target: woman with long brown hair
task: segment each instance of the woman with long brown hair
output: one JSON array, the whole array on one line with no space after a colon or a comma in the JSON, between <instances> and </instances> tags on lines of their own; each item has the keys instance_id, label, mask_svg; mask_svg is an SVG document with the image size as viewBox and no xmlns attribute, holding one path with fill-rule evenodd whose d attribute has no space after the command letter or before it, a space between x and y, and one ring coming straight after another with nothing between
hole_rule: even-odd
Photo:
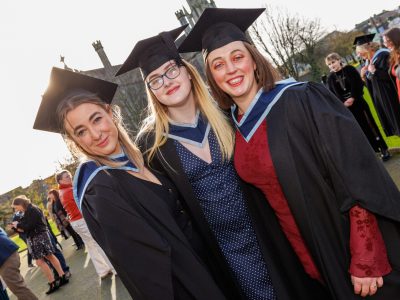
<instances>
[{"instance_id":1,"label":"woman with long brown hair","mask_svg":"<svg viewBox=\"0 0 400 300\"><path fill-rule=\"evenodd\" d=\"M384 44L390 52L390 72L392 76L394 76L396 83L397 91L399 98L400 102L400 28L394 27L387 30L383 34L383 40Z\"/></svg>"},{"instance_id":2,"label":"woman with long brown hair","mask_svg":"<svg viewBox=\"0 0 400 300\"><path fill-rule=\"evenodd\" d=\"M298 82L292 79L277 81L273 67L248 39L244 31L254 22L264 9L223 9L207 8L178 49L183 52L202 51L207 75L212 93L222 107L231 109L231 117L237 128L234 159L236 169L242 179L260 189L278 217L281 227L309 277L325 288L325 294L321 299L331 298L344 300L359 299L368 295L373 299L395 299L400 294L400 258L397 253L400 249L400 194L396 186L375 155L353 116L340 101L321 84ZM254 221L264 223L263 218Z\"/></svg>"}]
</instances>

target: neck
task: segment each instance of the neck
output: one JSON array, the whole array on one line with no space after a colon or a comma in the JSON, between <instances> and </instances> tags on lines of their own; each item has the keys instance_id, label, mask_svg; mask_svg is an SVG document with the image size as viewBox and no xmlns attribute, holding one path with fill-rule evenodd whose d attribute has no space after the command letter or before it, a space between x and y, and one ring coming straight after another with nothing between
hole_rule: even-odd
<instances>
[{"instance_id":1,"label":"neck","mask_svg":"<svg viewBox=\"0 0 400 300\"><path fill-rule=\"evenodd\" d=\"M187 123L189 124L194 123L196 115L196 106L192 92L189 97L190 97L185 103L179 106L173 107L168 107L168 114L169 118L175 122L182 123Z\"/></svg>"},{"instance_id":2,"label":"neck","mask_svg":"<svg viewBox=\"0 0 400 300\"><path fill-rule=\"evenodd\" d=\"M251 91L246 95L238 97L232 97L233 100L238 107L239 113L240 114L244 114L247 110L258 91L258 86L256 85L254 85Z\"/></svg>"}]
</instances>

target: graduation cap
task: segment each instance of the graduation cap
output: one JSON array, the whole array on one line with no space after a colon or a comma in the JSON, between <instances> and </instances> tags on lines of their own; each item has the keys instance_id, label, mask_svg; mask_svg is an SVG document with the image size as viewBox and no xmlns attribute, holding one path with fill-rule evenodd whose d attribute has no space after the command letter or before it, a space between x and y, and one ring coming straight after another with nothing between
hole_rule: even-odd
<instances>
[{"instance_id":1,"label":"graduation cap","mask_svg":"<svg viewBox=\"0 0 400 300\"><path fill-rule=\"evenodd\" d=\"M375 34L374 32L373 34L369 34L361 36L356 37L353 43L353 45L357 46L372 42L374 38Z\"/></svg>"},{"instance_id":2,"label":"graduation cap","mask_svg":"<svg viewBox=\"0 0 400 300\"><path fill-rule=\"evenodd\" d=\"M81 92L88 92L96 94L99 97L106 103L111 103L117 89L118 85L111 82L99 79L78 73L54 67L53 66L51 73L49 86L42 97L42 101L36 116L33 128L39 130L60 133L61 129L56 113L58 105L68 96L80 91Z\"/></svg>"},{"instance_id":3,"label":"graduation cap","mask_svg":"<svg viewBox=\"0 0 400 300\"><path fill-rule=\"evenodd\" d=\"M206 57L211 51L235 41L244 41L249 42L245 34L245 32L251 25L261 14L266 8L250 9L232 9L210 8L206 8L193 28L185 39L178 48L180 52L192 52L204 50L203 51Z\"/></svg>"},{"instance_id":4,"label":"graduation cap","mask_svg":"<svg viewBox=\"0 0 400 300\"><path fill-rule=\"evenodd\" d=\"M174 43L175 39L181 34L188 25L187 24L170 31L163 32L155 36L137 42L130 54L126 60L118 71L115 76L120 75L138 67L140 67L144 77L156 69L169 60L175 60L180 63L181 59L179 53Z\"/></svg>"}]
</instances>

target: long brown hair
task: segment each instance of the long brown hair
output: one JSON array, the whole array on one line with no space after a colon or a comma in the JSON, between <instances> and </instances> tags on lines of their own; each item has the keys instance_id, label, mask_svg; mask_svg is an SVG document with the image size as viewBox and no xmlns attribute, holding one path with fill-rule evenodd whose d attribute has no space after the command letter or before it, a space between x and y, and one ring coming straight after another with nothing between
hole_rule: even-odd
<instances>
[{"instance_id":1,"label":"long brown hair","mask_svg":"<svg viewBox=\"0 0 400 300\"><path fill-rule=\"evenodd\" d=\"M249 52L256 65L255 76L258 85L258 89L262 87L264 91L268 92L275 87L275 82L281 78L279 74L268 61L259 51L255 46L247 42L243 42L245 47ZM219 88L212 75L211 70L207 62L207 59L205 59L205 68L208 81L212 94L214 98L222 109L229 109L234 103L231 97Z\"/></svg>"},{"instance_id":2,"label":"long brown hair","mask_svg":"<svg viewBox=\"0 0 400 300\"><path fill-rule=\"evenodd\" d=\"M400 62L400 28L396 27L394 27L385 31L383 34L393 45L394 47L393 51L391 51L390 60L390 64L393 65L398 65Z\"/></svg>"}]
</instances>

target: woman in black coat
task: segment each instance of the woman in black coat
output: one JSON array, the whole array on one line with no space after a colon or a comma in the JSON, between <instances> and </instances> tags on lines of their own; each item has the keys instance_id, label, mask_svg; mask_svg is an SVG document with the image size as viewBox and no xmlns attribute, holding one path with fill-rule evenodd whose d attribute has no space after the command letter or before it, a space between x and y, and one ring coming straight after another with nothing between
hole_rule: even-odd
<instances>
[{"instance_id":1,"label":"woman in black coat","mask_svg":"<svg viewBox=\"0 0 400 300\"><path fill-rule=\"evenodd\" d=\"M353 114L375 152L381 152L381 157L383 161L389 160L390 156L387 145L382 136L374 120L368 105L363 97L364 84L357 70L353 67L349 65L343 66L340 55L336 53L331 53L324 59L331 72L328 77L328 87L343 103Z\"/></svg>"},{"instance_id":2,"label":"woman in black coat","mask_svg":"<svg viewBox=\"0 0 400 300\"><path fill-rule=\"evenodd\" d=\"M187 215L180 205L179 198L173 186L166 178L152 172L144 166L141 153L131 140L123 126L118 109L110 105L117 88L116 84L65 70L53 68L49 87L44 96L33 128L62 133L75 150L77 154L86 158L75 173L74 182L74 196L93 237L105 252L131 296L134 300L183 299L207 300L211 299L220 300L225 299L209 272L191 245L201 248Z\"/></svg>"},{"instance_id":3,"label":"woman in black coat","mask_svg":"<svg viewBox=\"0 0 400 300\"><path fill-rule=\"evenodd\" d=\"M69 280L67 279L58 259L54 254L55 253L55 249L51 241L50 234L43 214L39 208L32 204L26 196L22 195L14 198L12 205L15 210L24 213L24 217L19 221L15 221L12 223L16 230L27 234L27 240L33 259L35 259L37 264L41 269L48 279L50 287L46 294L50 294L57 290L61 286L68 283ZM50 262L59 275L59 279L55 280L52 272L44 259Z\"/></svg>"}]
</instances>

